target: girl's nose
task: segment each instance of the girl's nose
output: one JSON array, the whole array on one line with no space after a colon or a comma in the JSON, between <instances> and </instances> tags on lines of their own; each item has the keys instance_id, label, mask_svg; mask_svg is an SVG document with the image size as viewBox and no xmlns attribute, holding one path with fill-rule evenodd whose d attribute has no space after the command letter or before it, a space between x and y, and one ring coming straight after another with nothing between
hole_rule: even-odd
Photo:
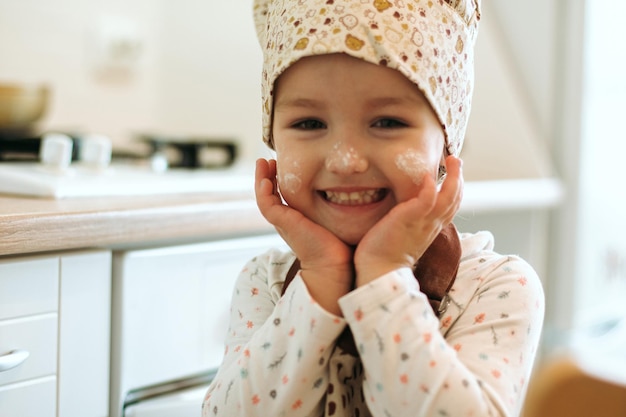
<instances>
[{"instance_id":1,"label":"girl's nose","mask_svg":"<svg viewBox=\"0 0 626 417\"><path fill-rule=\"evenodd\" d=\"M368 167L368 162L365 156L354 147L339 141L333 147L326 158L325 165L326 169L334 173L341 174L346 174L361 173L366 171Z\"/></svg>"}]
</instances>

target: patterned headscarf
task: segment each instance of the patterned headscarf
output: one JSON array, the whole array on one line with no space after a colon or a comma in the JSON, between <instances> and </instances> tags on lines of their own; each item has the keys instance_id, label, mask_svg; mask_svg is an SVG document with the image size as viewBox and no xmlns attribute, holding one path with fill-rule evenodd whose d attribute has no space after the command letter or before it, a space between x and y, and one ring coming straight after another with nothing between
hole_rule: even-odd
<instances>
[{"instance_id":1,"label":"patterned headscarf","mask_svg":"<svg viewBox=\"0 0 626 417\"><path fill-rule=\"evenodd\" d=\"M254 14L257 33L264 55L262 82L263 124L263 140L272 148L271 131L274 83L281 73L301 58L314 55L342 53L379 65L383 65L397 70L418 86L430 103L445 131L447 151L458 156L462 146L470 110L474 78L474 47L480 15L480 0L254 0Z\"/></svg>"}]
</instances>

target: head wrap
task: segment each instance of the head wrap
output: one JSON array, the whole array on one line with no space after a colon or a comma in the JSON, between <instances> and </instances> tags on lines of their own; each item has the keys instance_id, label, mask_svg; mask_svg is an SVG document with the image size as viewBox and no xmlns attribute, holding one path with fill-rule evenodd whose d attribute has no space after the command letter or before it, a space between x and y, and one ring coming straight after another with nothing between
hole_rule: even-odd
<instances>
[{"instance_id":1,"label":"head wrap","mask_svg":"<svg viewBox=\"0 0 626 417\"><path fill-rule=\"evenodd\" d=\"M262 80L263 139L271 147L271 130L274 83L281 73L301 58L314 55L342 53L397 70L418 86L432 107L444 130L448 153L458 156L461 149L470 112L474 78L474 46L480 15L480 0L254 0L254 15L257 33L264 57Z\"/></svg>"}]
</instances>

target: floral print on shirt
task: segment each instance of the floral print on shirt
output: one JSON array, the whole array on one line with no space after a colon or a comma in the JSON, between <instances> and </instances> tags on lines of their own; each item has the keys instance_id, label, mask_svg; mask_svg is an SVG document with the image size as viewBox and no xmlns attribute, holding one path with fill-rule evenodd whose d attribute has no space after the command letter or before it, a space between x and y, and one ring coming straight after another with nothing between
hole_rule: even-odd
<instances>
[{"instance_id":1,"label":"floral print on shirt","mask_svg":"<svg viewBox=\"0 0 626 417\"><path fill-rule=\"evenodd\" d=\"M543 321L544 299L541 284L534 270L519 257L499 255L493 251L493 238L488 232L462 236L463 256L456 281L449 294L451 302L445 312L437 318L409 269L394 271L342 297L339 302L345 318L337 317L323 310L310 296L303 281L297 276L281 298L282 284L294 258L293 254L272 250L252 260L240 275L233 296L231 319L224 360L216 378L209 388L203 407L204 416L429 416L513 416L519 413L536 352ZM360 356L356 358L335 347L335 342L347 324L351 328Z\"/></svg>"}]
</instances>

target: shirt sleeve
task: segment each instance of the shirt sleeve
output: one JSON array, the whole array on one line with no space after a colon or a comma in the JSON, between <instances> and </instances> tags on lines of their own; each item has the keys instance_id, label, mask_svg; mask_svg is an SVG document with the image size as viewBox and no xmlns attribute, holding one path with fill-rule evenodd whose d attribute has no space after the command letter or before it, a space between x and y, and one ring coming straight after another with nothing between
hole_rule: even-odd
<instances>
[{"instance_id":1,"label":"shirt sleeve","mask_svg":"<svg viewBox=\"0 0 626 417\"><path fill-rule=\"evenodd\" d=\"M283 296L275 300L268 281L271 260L260 257L249 263L238 278L233 295L229 331L225 341L225 356L215 379L210 385L203 404L203 416L305 416L320 415L323 404L321 400L328 384L328 360L333 350L335 341L346 325L345 320L327 312L313 300L299 274L292 281Z\"/></svg>"},{"instance_id":2,"label":"shirt sleeve","mask_svg":"<svg viewBox=\"0 0 626 417\"><path fill-rule=\"evenodd\" d=\"M448 415L513 416L518 415L525 392L525 384L532 368L543 320L544 308L543 290L534 270L521 259L509 257L487 273L461 279L481 282L454 322L440 322L432 310L426 296L419 291L419 285L408 268L394 271L340 298L340 305L354 336L366 373L366 379L363 388L368 406L373 416L437 416Z\"/></svg>"}]
</instances>

